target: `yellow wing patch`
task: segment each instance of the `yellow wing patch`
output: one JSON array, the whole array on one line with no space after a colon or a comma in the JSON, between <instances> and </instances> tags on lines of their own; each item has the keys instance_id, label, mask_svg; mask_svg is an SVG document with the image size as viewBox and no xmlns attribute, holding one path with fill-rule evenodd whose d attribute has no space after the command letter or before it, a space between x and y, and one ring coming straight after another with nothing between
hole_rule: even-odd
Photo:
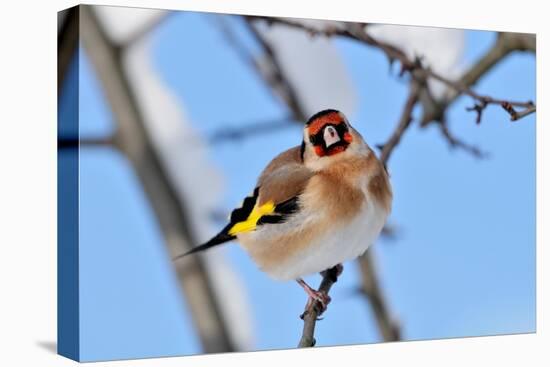
<instances>
[{"instance_id":1,"label":"yellow wing patch","mask_svg":"<svg viewBox=\"0 0 550 367\"><path fill-rule=\"evenodd\" d=\"M257 227L257 223L262 216L272 214L275 209L275 205L271 200L262 205L254 207L254 208L246 220L236 223L229 231L229 235L235 235L240 233L244 233L252 231Z\"/></svg>"}]
</instances>

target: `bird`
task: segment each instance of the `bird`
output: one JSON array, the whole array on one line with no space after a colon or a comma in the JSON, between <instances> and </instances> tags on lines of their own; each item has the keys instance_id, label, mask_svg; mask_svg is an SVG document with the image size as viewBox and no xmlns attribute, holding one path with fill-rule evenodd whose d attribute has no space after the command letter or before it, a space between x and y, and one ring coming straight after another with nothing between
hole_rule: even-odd
<instances>
[{"instance_id":1,"label":"bird","mask_svg":"<svg viewBox=\"0 0 550 367\"><path fill-rule=\"evenodd\" d=\"M232 211L227 224L220 232L208 241L178 256L174 260L235 240L241 245L258 267L273 279L284 281L296 280L309 296L306 308L317 300L323 313L330 301L328 293L314 289L303 280L305 276L316 273L326 274L327 270L334 269L336 278L343 270L343 263L354 259L363 254L380 234L391 211L393 196L388 174L385 167L357 130L353 128L344 114L336 109L325 109L311 116L304 125L302 143L276 156L261 173L251 194L245 198L240 206Z\"/></svg>"}]
</instances>

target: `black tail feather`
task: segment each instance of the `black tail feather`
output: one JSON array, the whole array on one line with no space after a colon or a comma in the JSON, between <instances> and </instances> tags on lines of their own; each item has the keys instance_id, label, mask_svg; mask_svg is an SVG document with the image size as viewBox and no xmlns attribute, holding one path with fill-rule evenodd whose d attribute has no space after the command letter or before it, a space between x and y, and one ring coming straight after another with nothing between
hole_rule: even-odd
<instances>
[{"instance_id":1,"label":"black tail feather","mask_svg":"<svg viewBox=\"0 0 550 367\"><path fill-rule=\"evenodd\" d=\"M173 258L173 261L194 253L199 252L235 239L237 237L229 234L230 229L237 223L246 220L252 211L256 203L259 193L259 187L256 187L252 195L245 198L241 207L232 211L230 218L230 223L221 231L217 235L207 242Z\"/></svg>"},{"instance_id":2,"label":"black tail feather","mask_svg":"<svg viewBox=\"0 0 550 367\"><path fill-rule=\"evenodd\" d=\"M231 227L229 225L214 237L207 242L196 247L182 254L176 256L171 260L175 261L188 255L198 252L206 250L210 248L230 241L236 239L236 236L232 235L229 235L228 231Z\"/></svg>"}]
</instances>

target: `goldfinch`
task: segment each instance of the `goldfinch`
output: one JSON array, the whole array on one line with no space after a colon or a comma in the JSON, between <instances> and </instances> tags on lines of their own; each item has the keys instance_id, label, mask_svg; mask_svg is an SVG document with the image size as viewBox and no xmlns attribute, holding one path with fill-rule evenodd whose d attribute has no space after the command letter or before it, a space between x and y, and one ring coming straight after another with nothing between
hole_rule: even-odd
<instances>
[{"instance_id":1,"label":"goldfinch","mask_svg":"<svg viewBox=\"0 0 550 367\"><path fill-rule=\"evenodd\" d=\"M236 239L259 267L271 277L280 280L296 280L304 289L309 296L308 302L319 301L324 309L331 299L326 295L313 289L302 280L304 276L334 268L341 272L343 262L354 259L364 253L379 235L391 210L392 200L392 189L385 169L372 150L340 111L329 109L314 114L305 124L302 143L281 153L271 161L260 175L253 193L245 199L240 207L232 211L229 222L217 235L207 242L178 257L197 252Z\"/></svg>"}]
</instances>

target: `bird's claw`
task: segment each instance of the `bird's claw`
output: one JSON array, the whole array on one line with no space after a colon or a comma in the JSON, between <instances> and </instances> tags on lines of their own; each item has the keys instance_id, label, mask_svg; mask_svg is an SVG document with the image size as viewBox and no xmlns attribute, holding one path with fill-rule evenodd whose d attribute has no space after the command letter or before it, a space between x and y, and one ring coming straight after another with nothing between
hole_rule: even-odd
<instances>
[{"instance_id":1,"label":"bird's claw","mask_svg":"<svg viewBox=\"0 0 550 367\"><path fill-rule=\"evenodd\" d=\"M304 312L299 316L303 320L304 318L310 311L313 307L317 311L317 315L319 316L326 311L327 307L331 300L331 297L327 294L325 292L312 290L311 292L308 292L309 296ZM317 318L317 320L322 320L322 318Z\"/></svg>"}]
</instances>

